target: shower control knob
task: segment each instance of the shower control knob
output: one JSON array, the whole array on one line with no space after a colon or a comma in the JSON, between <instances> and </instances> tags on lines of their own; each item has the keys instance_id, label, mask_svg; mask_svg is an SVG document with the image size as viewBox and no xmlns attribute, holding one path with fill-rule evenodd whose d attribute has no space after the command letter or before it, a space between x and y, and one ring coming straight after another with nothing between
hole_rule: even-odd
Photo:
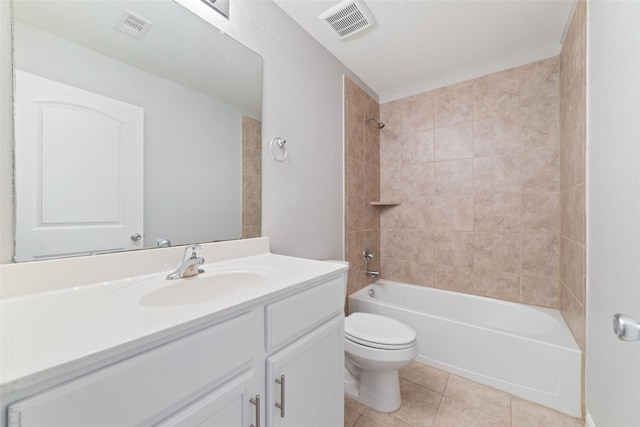
<instances>
[{"instance_id":1,"label":"shower control knob","mask_svg":"<svg viewBox=\"0 0 640 427\"><path fill-rule=\"evenodd\" d=\"M366 264L373 261L374 260L374 256L370 249L365 249L363 252L362 257L363 255L363 262Z\"/></svg>"},{"instance_id":2,"label":"shower control knob","mask_svg":"<svg viewBox=\"0 0 640 427\"><path fill-rule=\"evenodd\" d=\"M618 337L620 339L624 341L640 341L640 320L619 313L614 315L613 322L614 331Z\"/></svg>"}]
</instances>

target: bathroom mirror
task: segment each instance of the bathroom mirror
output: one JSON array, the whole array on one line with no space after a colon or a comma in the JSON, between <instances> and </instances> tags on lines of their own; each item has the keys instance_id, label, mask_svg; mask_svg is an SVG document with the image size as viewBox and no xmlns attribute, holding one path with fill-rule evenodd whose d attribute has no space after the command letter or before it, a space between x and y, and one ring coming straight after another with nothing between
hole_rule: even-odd
<instances>
[{"instance_id":1,"label":"bathroom mirror","mask_svg":"<svg viewBox=\"0 0 640 427\"><path fill-rule=\"evenodd\" d=\"M71 0L14 0L15 144L16 237L15 261L24 261L136 249L260 236L260 141L262 58L172 0L124 1Z\"/></svg>"}]
</instances>

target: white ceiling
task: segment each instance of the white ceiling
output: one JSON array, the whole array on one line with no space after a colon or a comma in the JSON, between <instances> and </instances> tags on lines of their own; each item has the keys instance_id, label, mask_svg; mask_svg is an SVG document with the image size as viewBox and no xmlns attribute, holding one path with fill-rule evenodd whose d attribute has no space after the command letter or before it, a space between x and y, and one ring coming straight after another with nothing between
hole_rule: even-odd
<instances>
[{"instance_id":1,"label":"white ceiling","mask_svg":"<svg viewBox=\"0 0 640 427\"><path fill-rule=\"evenodd\" d=\"M273 0L293 19L365 82L384 102L549 57L559 54L563 35L575 5L575 0L503 0L499 1L423 0L364 0L377 21L376 25L345 40L340 40L337 34L317 16L339 2L335 0Z\"/></svg>"}]
</instances>

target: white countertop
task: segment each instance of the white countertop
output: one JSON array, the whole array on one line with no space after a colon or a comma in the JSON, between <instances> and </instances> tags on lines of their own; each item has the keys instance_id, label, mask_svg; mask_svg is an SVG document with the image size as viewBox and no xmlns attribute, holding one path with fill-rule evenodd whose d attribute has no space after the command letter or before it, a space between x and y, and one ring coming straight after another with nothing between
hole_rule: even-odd
<instances>
[{"instance_id":1,"label":"white countertop","mask_svg":"<svg viewBox=\"0 0 640 427\"><path fill-rule=\"evenodd\" d=\"M210 300L190 304L164 307L148 307L139 303L140 297L153 291L157 285L161 287L192 279L163 280L169 271L162 272L3 299L0 303L1 340L0 345L0 382L3 394L17 390L54 377L79 366L84 366L135 347L138 342L151 339L155 340L236 308L265 299L289 288L346 270L347 266L336 263L309 260L267 253L203 265L205 272L231 268L235 271L257 271L267 279L258 286L226 292Z\"/></svg>"}]
</instances>

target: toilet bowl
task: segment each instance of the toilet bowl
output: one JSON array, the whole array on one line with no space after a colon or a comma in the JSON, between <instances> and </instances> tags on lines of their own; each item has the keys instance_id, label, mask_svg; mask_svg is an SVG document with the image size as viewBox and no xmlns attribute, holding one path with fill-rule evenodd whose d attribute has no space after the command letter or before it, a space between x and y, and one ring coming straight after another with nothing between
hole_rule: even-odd
<instances>
[{"instance_id":1,"label":"toilet bowl","mask_svg":"<svg viewBox=\"0 0 640 427\"><path fill-rule=\"evenodd\" d=\"M387 412L393 411L399 408L401 402L398 370L411 362L417 355L418 351L415 331L408 326L394 319L371 313L353 313L345 318L345 394L350 397L378 411Z\"/></svg>"}]
</instances>

